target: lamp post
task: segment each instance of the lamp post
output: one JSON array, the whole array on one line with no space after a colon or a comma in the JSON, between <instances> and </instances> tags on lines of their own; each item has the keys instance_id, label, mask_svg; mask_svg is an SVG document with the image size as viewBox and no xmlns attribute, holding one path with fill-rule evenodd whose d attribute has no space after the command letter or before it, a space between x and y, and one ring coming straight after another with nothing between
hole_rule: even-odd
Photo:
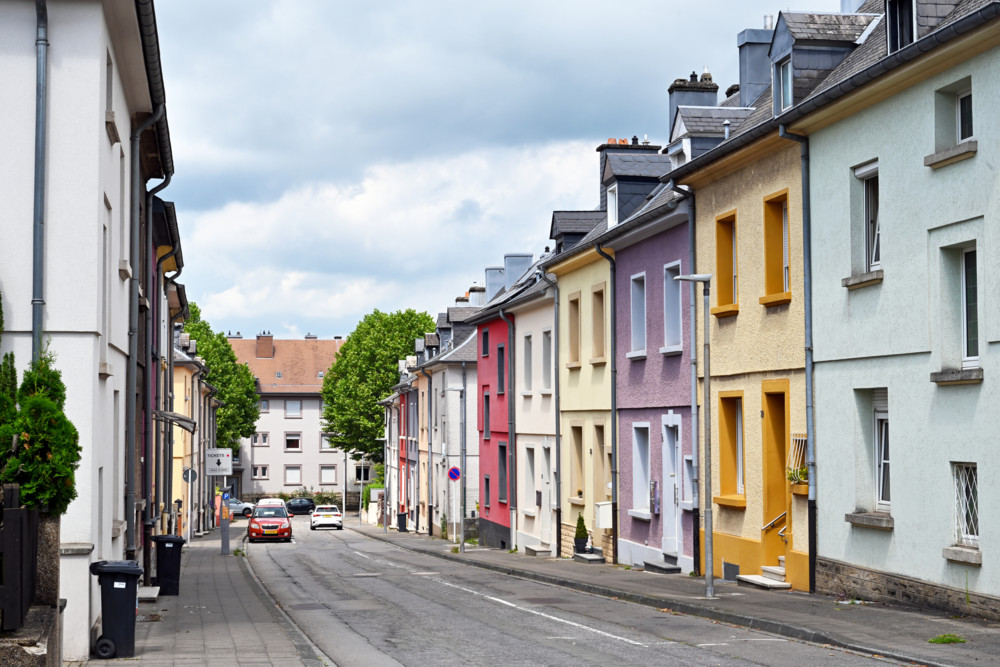
<instances>
[{"instance_id":1,"label":"lamp post","mask_svg":"<svg viewBox=\"0 0 1000 667\"><path fill-rule=\"evenodd\" d=\"M702 283L703 292L703 310L704 326L703 330L704 350L703 354L704 364L704 388L703 409L705 426L703 430L704 468L702 475L704 482L704 508L703 512L705 529L705 566L706 598L714 598L713 557L712 488L711 446L711 415L709 305L711 274L689 274L677 276L673 280Z\"/></svg>"}]
</instances>

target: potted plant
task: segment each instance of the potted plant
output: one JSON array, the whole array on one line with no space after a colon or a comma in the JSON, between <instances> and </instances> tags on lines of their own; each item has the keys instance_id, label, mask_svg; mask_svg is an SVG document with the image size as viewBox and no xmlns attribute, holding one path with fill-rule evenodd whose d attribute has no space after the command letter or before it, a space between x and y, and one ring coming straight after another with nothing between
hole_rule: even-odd
<instances>
[{"instance_id":1,"label":"potted plant","mask_svg":"<svg viewBox=\"0 0 1000 667\"><path fill-rule=\"evenodd\" d=\"M589 534L586 527L582 513L578 517L574 537L574 553L585 553Z\"/></svg>"}]
</instances>

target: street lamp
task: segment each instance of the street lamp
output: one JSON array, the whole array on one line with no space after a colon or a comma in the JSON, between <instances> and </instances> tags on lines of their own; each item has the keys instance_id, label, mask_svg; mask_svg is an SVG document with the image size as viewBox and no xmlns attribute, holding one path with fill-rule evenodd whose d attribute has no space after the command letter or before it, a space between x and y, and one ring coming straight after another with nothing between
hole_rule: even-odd
<instances>
[{"instance_id":1,"label":"street lamp","mask_svg":"<svg viewBox=\"0 0 1000 667\"><path fill-rule=\"evenodd\" d=\"M705 565L706 598L714 598L713 561L712 485L711 450L711 414L709 308L710 286L711 274L689 274L674 277L674 280L701 283L703 290L703 307L704 327L703 331L704 347L704 389L703 408L705 425L703 430L704 468L703 477L705 490L704 494L705 546Z\"/></svg>"}]
</instances>

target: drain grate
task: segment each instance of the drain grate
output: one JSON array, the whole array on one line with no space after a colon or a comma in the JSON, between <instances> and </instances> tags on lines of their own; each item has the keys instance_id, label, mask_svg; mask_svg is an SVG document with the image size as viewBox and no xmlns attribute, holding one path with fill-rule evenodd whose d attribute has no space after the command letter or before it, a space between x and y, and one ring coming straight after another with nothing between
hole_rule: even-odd
<instances>
[{"instance_id":1,"label":"drain grate","mask_svg":"<svg viewBox=\"0 0 1000 667\"><path fill-rule=\"evenodd\" d=\"M152 613L148 614L140 614L136 616L136 622L154 622L161 621L161 615L158 613Z\"/></svg>"}]
</instances>

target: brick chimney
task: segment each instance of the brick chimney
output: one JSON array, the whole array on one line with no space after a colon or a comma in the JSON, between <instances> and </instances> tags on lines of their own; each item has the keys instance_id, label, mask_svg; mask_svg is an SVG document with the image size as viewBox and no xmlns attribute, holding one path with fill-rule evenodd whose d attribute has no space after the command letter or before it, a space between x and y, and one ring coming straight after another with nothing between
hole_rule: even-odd
<instances>
[{"instance_id":1,"label":"brick chimney","mask_svg":"<svg viewBox=\"0 0 1000 667\"><path fill-rule=\"evenodd\" d=\"M262 332L256 336L256 357L261 359L274 357L273 335L269 332Z\"/></svg>"}]
</instances>

